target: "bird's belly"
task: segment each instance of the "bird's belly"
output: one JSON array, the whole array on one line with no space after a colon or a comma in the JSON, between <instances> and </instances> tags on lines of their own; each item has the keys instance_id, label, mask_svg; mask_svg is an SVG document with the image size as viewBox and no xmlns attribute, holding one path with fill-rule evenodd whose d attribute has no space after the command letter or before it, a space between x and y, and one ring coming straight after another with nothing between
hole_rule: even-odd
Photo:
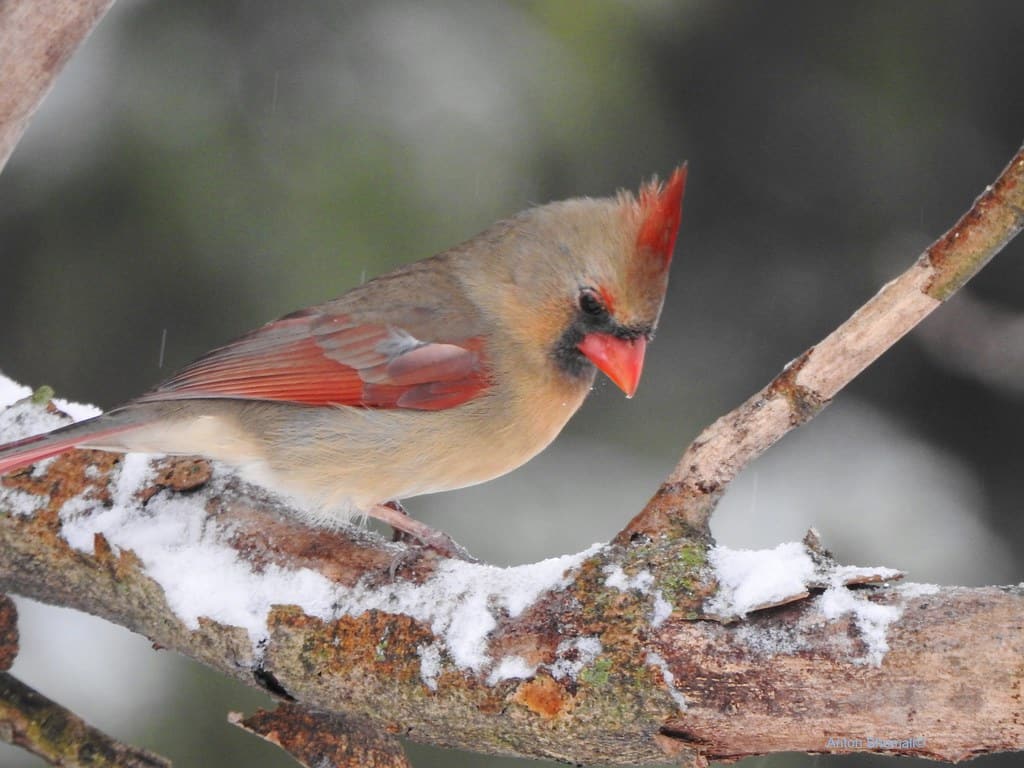
<instances>
[{"instance_id":1,"label":"bird's belly","mask_svg":"<svg viewBox=\"0 0 1024 768\"><path fill-rule=\"evenodd\" d=\"M490 480L517 468L544 449L555 437L579 404L568 403L553 413L527 413L510 408L507 413L475 404L445 412L393 411L345 408L310 411L311 420L302 434L278 433L267 466L273 476L267 484L289 492L323 511L338 509L349 515L384 502L461 488Z\"/></svg>"},{"instance_id":2,"label":"bird's belly","mask_svg":"<svg viewBox=\"0 0 1024 768\"><path fill-rule=\"evenodd\" d=\"M294 499L312 522L329 525L347 520L381 503L469 486L498 477L525 463L553 440L580 403L560 400L541 411L536 406L495 408L482 399L461 407L439 412L351 408L313 408L280 403L241 401L218 401L215 408L197 400L180 409L168 407L163 418L109 447L121 450L201 455L235 466L246 479Z\"/></svg>"}]
</instances>

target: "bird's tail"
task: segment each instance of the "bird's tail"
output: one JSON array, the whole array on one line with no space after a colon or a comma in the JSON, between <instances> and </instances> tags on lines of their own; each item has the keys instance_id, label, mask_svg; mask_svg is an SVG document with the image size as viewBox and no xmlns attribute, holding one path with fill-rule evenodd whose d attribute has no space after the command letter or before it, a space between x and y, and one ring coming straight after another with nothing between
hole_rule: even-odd
<instances>
[{"instance_id":1,"label":"bird's tail","mask_svg":"<svg viewBox=\"0 0 1024 768\"><path fill-rule=\"evenodd\" d=\"M0 445L0 475L22 468L42 460L59 454L76 447L103 442L106 438L135 429L144 423L135 412L128 410L105 414L60 428L50 432L25 438L9 443Z\"/></svg>"}]
</instances>

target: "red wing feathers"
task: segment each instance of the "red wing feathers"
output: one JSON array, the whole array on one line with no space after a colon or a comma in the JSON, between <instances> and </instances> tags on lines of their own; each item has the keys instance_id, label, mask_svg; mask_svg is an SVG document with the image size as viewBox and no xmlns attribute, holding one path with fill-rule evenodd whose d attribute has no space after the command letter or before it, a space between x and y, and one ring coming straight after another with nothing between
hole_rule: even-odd
<instances>
[{"instance_id":1,"label":"red wing feathers","mask_svg":"<svg viewBox=\"0 0 1024 768\"><path fill-rule=\"evenodd\" d=\"M307 310L268 324L230 344L206 355L139 400L146 401L215 397L267 400L317 406L340 405L375 408L404 408L422 410L442 410L471 400L488 386L488 376L482 354L482 339L475 337L449 343L420 341L404 330L380 324L357 324L344 315L330 315Z\"/></svg>"}]
</instances>

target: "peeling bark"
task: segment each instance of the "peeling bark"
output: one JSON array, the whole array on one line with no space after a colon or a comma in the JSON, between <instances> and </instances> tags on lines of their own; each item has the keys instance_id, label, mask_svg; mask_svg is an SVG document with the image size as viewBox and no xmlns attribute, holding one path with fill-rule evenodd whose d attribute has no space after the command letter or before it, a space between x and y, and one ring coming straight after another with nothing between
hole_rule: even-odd
<instances>
[{"instance_id":1,"label":"peeling bark","mask_svg":"<svg viewBox=\"0 0 1024 768\"><path fill-rule=\"evenodd\" d=\"M397 739L361 722L343 716L305 710L285 703L272 712L259 711L248 719L237 713L230 714L230 722L282 748L307 768L411 768Z\"/></svg>"},{"instance_id":2,"label":"peeling bark","mask_svg":"<svg viewBox=\"0 0 1024 768\"><path fill-rule=\"evenodd\" d=\"M13 601L6 595L0 595L0 671L5 672L11 669L19 649L19 633L17 625L17 608Z\"/></svg>"}]
</instances>

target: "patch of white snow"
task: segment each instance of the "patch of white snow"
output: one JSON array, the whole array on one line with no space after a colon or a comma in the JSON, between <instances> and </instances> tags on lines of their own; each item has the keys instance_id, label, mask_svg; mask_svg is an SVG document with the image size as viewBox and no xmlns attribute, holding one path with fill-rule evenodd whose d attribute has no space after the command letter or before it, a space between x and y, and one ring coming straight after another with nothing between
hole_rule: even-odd
<instances>
[{"instance_id":1,"label":"patch of white snow","mask_svg":"<svg viewBox=\"0 0 1024 768\"><path fill-rule=\"evenodd\" d=\"M681 711L686 711L688 707L688 703L683 693L676 688L674 674L669 668L667 661L659 654L652 652L648 652L646 659L646 664L653 666L659 669L671 697Z\"/></svg>"},{"instance_id":2,"label":"patch of white snow","mask_svg":"<svg viewBox=\"0 0 1024 768\"><path fill-rule=\"evenodd\" d=\"M648 569L642 569L632 576L627 575L620 565L608 565L603 569L606 575L605 586L617 589L621 591L637 590L646 594L654 582L654 577Z\"/></svg>"},{"instance_id":3,"label":"patch of white snow","mask_svg":"<svg viewBox=\"0 0 1024 768\"><path fill-rule=\"evenodd\" d=\"M493 661L486 652L487 636L497 625L497 618L504 614L514 618L531 605L544 593L563 588L572 582L574 569L604 546L597 543L583 552L552 558L536 563L505 568L459 561L445 561L431 578L420 584L397 582L382 586L368 586L362 582L350 589L338 589L337 615L359 616L371 609L403 614L430 625L435 636L442 637L447 655L458 668L478 672L490 668Z\"/></svg>"},{"instance_id":4,"label":"patch of white snow","mask_svg":"<svg viewBox=\"0 0 1024 768\"><path fill-rule=\"evenodd\" d=\"M659 627L672 614L673 606L669 601L665 599L661 590L656 590L654 594L654 601L652 609L651 626L655 628Z\"/></svg>"},{"instance_id":5,"label":"patch of white snow","mask_svg":"<svg viewBox=\"0 0 1024 768\"><path fill-rule=\"evenodd\" d=\"M814 563L803 544L789 541L769 550L735 550L724 547L714 547L709 552L708 558L715 571L719 586L718 593L705 604L706 612L725 618L742 617L752 610L806 593L808 582L815 573Z\"/></svg>"},{"instance_id":6,"label":"patch of white snow","mask_svg":"<svg viewBox=\"0 0 1024 768\"><path fill-rule=\"evenodd\" d=\"M548 667L553 677L560 680L567 677L572 680L578 679L580 672L594 662L603 650L602 644L597 636L584 636L561 641L556 651L556 660Z\"/></svg>"},{"instance_id":7,"label":"patch of white snow","mask_svg":"<svg viewBox=\"0 0 1024 768\"><path fill-rule=\"evenodd\" d=\"M903 615L900 607L877 604L843 586L832 586L822 594L818 600L818 608L827 619L834 620L846 614L851 614L859 632L862 641L866 647L866 653L861 661L878 667L889 649L886 635L888 625Z\"/></svg>"},{"instance_id":8,"label":"patch of white snow","mask_svg":"<svg viewBox=\"0 0 1024 768\"><path fill-rule=\"evenodd\" d=\"M60 398L54 398L53 401L57 408L71 417L72 421L77 422L103 414L103 410L93 404L85 404Z\"/></svg>"},{"instance_id":9,"label":"patch of white snow","mask_svg":"<svg viewBox=\"0 0 1024 768\"><path fill-rule=\"evenodd\" d=\"M203 505L192 500L158 494L144 508L134 501L135 482L147 474L130 464L116 488L117 503L107 509L83 515L85 509L93 510L96 503L74 498L61 508L62 535L74 549L92 553L95 534L102 534L115 550L132 550L139 558L146 573L162 586L168 605L189 629L198 629L200 616L247 630L255 647L268 636L267 617L272 605L297 604L307 615L330 619L337 586L309 568L288 569L272 564L257 572L235 550L223 542L223 533L210 524Z\"/></svg>"},{"instance_id":10,"label":"patch of white snow","mask_svg":"<svg viewBox=\"0 0 1024 768\"><path fill-rule=\"evenodd\" d=\"M872 583L878 583L898 579L903 576L903 572L896 569L884 567L869 567L844 565L834 567L830 573L830 579L833 584L844 584L857 583L861 584Z\"/></svg>"},{"instance_id":11,"label":"patch of white snow","mask_svg":"<svg viewBox=\"0 0 1024 768\"><path fill-rule=\"evenodd\" d=\"M0 373L0 408L6 407L31 395L32 390L28 387L17 383Z\"/></svg>"},{"instance_id":12,"label":"patch of white snow","mask_svg":"<svg viewBox=\"0 0 1024 768\"><path fill-rule=\"evenodd\" d=\"M941 588L937 584L921 583L904 583L897 586L897 590L901 596L908 599L912 599L918 597L934 595L940 592Z\"/></svg>"},{"instance_id":13,"label":"patch of white snow","mask_svg":"<svg viewBox=\"0 0 1024 768\"><path fill-rule=\"evenodd\" d=\"M420 644L417 649L420 659L420 676L426 686L432 691L436 691L438 687L437 679L441 671L441 650L437 643Z\"/></svg>"},{"instance_id":14,"label":"patch of white snow","mask_svg":"<svg viewBox=\"0 0 1024 768\"><path fill-rule=\"evenodd\" d=\"M502 658L493 668L489 674L487 680L488 684L492 686L506 679L523 679L531 677L537 671L537 665L529 664L523 656L513 655Z\"/></svg>"}]
</instances>

